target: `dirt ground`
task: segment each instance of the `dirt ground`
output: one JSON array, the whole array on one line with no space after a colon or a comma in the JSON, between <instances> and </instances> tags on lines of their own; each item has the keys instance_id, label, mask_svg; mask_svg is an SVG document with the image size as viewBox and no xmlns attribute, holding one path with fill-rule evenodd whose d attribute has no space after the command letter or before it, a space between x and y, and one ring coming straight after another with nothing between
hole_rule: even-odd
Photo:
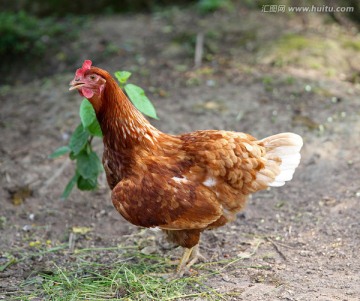
<instances>
[{"instance_id":1,"label":"dirt ground","mask_svg":"<svg viewBox=\"0 0 360 301\"><path fill-rule=\"evenodd\" d=\"M201 17L190 11L171 9L149 15L116 16L93 19L72 47L79 56L78 65L68 67L68 72L41 79L31 79L26 83L1 87L0 134L1 209L0 218L0 265L7 265L10 257L18 260L0 273L0 298L5 300L14 295L23 281L51 268L54 262L60 265L70 259L62 253L47 254L39 258L30 256L37 248L67 243L73 227L90 227L91 231L77 238L76 246L107 247L125 243L129 236L141 230L125 222L112 206L103 175L98 190L90 193L74 191L66 201L60 200L60 196L73 171L72 162L64 156L53 161L47 157L55 148L64 145L79 121L78 111L81 100L77 94L68 92L68 84L83 59L92 59L95 65L113 72L117 70L133 70L132 82L144 87L156 107L160 120L151 122L163 131L177 133L201 129L223 129L247 132L259 138L285 131L292 131L304 136L304 145L301 163L292 181L283 187L260 192L252 196L245 211L239 215L236 221L220 229L203 233L201 249L205 256L214 261L226 258L243 258L240 262L207 279L206 284L220 292L239 292L232 300L359 300L360 292L360 205L360 155L360 87L358 83L360 55L359 35L356 30L342 27L329 21L324 15L288 16L280 14L274 15L240 9L233 13L221 12ZM198 32L205 32L204 62L200 68L193 69L193 52L195 37ZM156 252L167 254L180 250L164 251L158 243ZM241 267L258 265L269 267L263 270ZM96 149L101 153L101 141L95 141ZM144 239L156 234L146 231Z\"/></svg>"}]
</instances>

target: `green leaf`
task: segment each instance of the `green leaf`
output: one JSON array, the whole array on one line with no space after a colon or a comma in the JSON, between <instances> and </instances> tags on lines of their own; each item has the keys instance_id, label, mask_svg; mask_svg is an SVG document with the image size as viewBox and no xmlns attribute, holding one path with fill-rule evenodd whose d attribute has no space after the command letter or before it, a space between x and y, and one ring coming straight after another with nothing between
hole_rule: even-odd
<instances>
[{"instance_id":1,"label":"green leaf","mask_svg":"<svg viewBox=\"0 0 360 301\"><path fill-rule=\"evenodd\" d=\"M119 82L121 87L122 86L123 86L127 81L130 77L131 76L131 72L125 71L117 71L116 73L115 71L115 76Z\"/></svg>"},{"instance_id":2,"label":"green leaf","mask_svg":"<svg viewBox=\"0 0 360 301\"><path fill-rule=\"evenodd\" d=\"M156 111L154 107L151 102L145 94L144 90L141 88L135 85L131 84L127 84L126 86L125 84L125 90L128 96L134 105L139 111L148 116L156 119L160 119L157 116Z\"/></svg>"},{"instance_id":3,"label":"green leaf","mask_svg":"<svg viewBox=\"0 0 360 301\"><path fill-rule=\"evenodd\" d=\"M101 170L100 168L101 164L99 159L96 153L92 151L89 153L85 151L82 151L77 157L77 172L85 179L96 179Z\"/></svg>"},{"instance_id":4,"label":"green leaf","mask_svg":"<svg viewBox=\"0 0 360 301\"><path fill-rule=\"evenodd\" d=\"M79 154L85 146L88 140L89 136L89 135L88 131L86 131L81 123L75 130L70 138L69 145L69 146L71 150L75 156Z\"/></svg>"},{"instance_id":5,"label":"green leaf","mask_svg":"<svg viewBox=\"0 0 360 301\"><path fill-rule=\"evenodd\" d=\"M80 176L76 173L71 179L68 183L63 192L61 198L63 199L67 199L72 190L77 182L79 177Z\"/></svg>"},{"instance_id":6,"label":"green leaf","mask_svg":"<svg viewBox=\"0 0 360 301\"><path fill-rule=\"evenodd\" d=\"M80 110L79 114L84 128L88 128L96 119L96 115L94 109L92 105L87 99L83 99L83 100L80 106Z\"/></svg>"},{"instance_id":7,"label":"green leaf","mask_svg":"<svg viewBox=\"0 0 360 301\"><path fill-rule=\"evenodd\" d=\"M101 137L103 136L102 133L100 125L96 117L96 114L91 103L86 99L84 99L81 104L79 113L82 123L83 126L91 135Z\"/></svg>"},{"instance_id":8,"label":"green leaf","mask_svg":"<svg viewBox=\"0 0 360 301\"><path fill-rule=\"evenodd\" d=\"M99 123L96 118L94 121L94 122L87 127L88 132L93 136L102 137L103 137L102 131Z\"/></svg>"},{"instance_id":9,"label":"green leaf","mask_svg":"<svg viewBox=\"0 0 360 301\"><path fill-rule=\"evenodd\" d=\"M0 272L2 272L6 270L7 268L13 264L17 263L17 260L14 258L9 258L7 262L4 264L0 266Z\"/></svg>"},{"instance_id":10,"label":"green leaf","mask_svg":"<svg viewBox=\"0 0 360 301\"><path fill-rule=\"evenodd\" d=\"M80 175L77 181L77 187L81 190L93 190L97 188L97 177L89 179L86 179L81 176Z\"/></svg>"},{"instance_id":11,"label":"green leaf","mask_svg":"<svg viewBox=\"0 0 360 301\"><path fill-rule=\"evenodd\" d=\"M65 154L70 152L71 151L69 147L70 146L62 146L60 147L53 152L53 153L49 155L49 158L53 159L61 156Z\"/></svg>"},{"instance_id":12,"label":"green leaf","mask_svg":"<svg viewBox=\"0 0 360 301\"><path fill-rule=\"evenodd\" d=\"M69 154L69 158L72 160L75 160L77 158L77 154L76 156L72 150Z\"/></svg>"}]
</instances>

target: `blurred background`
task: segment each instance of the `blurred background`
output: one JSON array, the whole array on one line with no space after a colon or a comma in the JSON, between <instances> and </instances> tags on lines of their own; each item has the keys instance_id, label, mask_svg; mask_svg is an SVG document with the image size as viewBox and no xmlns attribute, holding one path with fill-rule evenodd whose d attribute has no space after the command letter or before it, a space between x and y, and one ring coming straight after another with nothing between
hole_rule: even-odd
<instances>
[{"instance_id":1,"label":"blurred background","mask_svg":"<svg viewBox=\"0 0 360 301\"><path fill-rule=\"evenodd\" d=\"M118 57L124 65L129 55L141 61L150 51L154 51L153 58L168 62L178 58L184 66L193 61L197 35L201 33L205 37L200 59L206 63L219 63L219 59L226 60L235 56L240 56L234 63L245 62L283 64L295 64L299 63L294 52L306 52L311 62L301 62L320 68L326 67L329 72L334 72L331 65L343 64L345 69L357 68L356 64L333 53L343 47L358 51L360 47L359 38L340 36L339 30L329 31L325 30L324 24L337 24L344 32L356 34L360 23L359 1L353 0L336 1L332 0L308 1L280 0L173 0L128 0L122 1L108 0L90 1L52 0L48 1L32 0L19 0L11 1L1 0L0 5L0 53L2 60L0 71L7 76L0 77L0 83L13 83L27 81L34 77L42 77L64 71L88 56L99 62ZM320 38L315 32L304 32L294 23L294 27L279 28L278 18L300 19L303 30L311 28L319 32L323 31ZM319 12L305 13L288 9L303 6L316 6ZM325 7L353 7L351 12L339 12L327 11ZM151 38L147 40L136 39L140 36ZM264 47L272 52L264 55ZM324 61L323 55L332 62ZM145 44L153 44L151 49ZM249 53L254 54L249 60ZM127 69L135 67L126 65ZM311 19L319 19L316 23ZM105 33L100 31L106 27Z\"/></svg>"}]
</instances>

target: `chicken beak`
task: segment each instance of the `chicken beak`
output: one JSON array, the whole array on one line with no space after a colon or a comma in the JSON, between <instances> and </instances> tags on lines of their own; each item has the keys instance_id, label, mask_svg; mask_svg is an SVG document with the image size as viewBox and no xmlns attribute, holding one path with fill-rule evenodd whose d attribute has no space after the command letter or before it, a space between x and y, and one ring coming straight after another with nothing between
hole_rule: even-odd
<instances>
[{"instance_id":1,"label":"chicken beak","mask_svg":"<svg viewBox=\"0 0 360 301\"><path fill-rule=\"evenodd\" d=\"M70 82L70 86L69 91L76 89L78 89L85 85L85 83L81 82L79 82L74 80Z\"/></svg>"}]
</instances>

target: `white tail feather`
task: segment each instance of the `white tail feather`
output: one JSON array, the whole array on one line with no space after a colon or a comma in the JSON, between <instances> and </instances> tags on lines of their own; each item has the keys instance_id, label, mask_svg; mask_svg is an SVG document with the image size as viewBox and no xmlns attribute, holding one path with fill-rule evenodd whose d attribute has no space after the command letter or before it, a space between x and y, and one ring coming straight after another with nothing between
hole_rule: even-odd
<instances>
[{"instance_id":1,"label":"white tail feather","mask_svg":"<svg viewBox=\"0 0 360 301\"><path fill-rule=\"evenodd\" d=\"M265 159L266 159L265 168L260 171L257 176L257 182L265 183L269 186L278 187L284 185L286 181L290 181L292 179L295 169L299 165L301 156L300 155L300 151L303 144L303 140L299 135L291 133L283 133L275 135L260 140L264 145L266 150Z\"/></svg>"}]
</instances>

